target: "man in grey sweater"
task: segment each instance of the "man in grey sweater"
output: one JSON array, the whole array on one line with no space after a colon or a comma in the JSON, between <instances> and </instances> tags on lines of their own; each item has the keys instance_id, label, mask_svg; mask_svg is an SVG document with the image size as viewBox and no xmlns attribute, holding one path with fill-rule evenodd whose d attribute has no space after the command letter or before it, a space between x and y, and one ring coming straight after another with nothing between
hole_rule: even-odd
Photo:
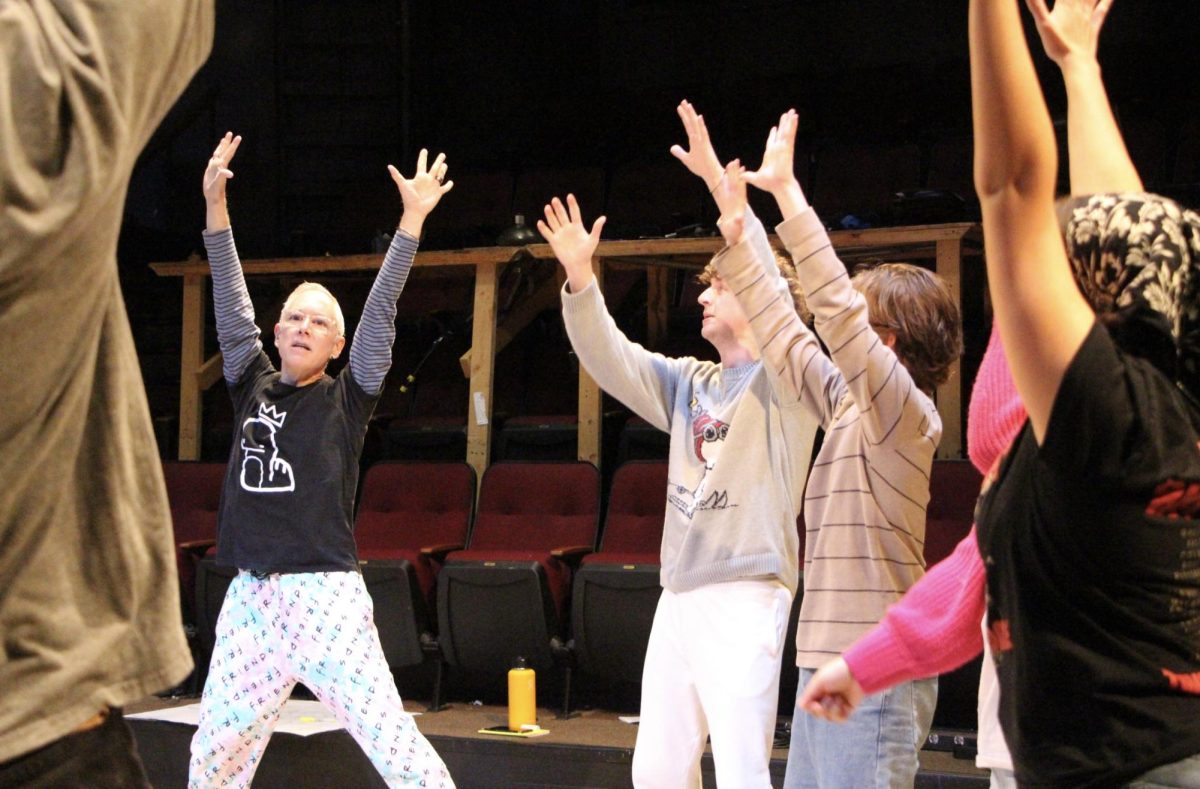
<instances>
[{"instance_id":1,"label":"man in grey sweater","mask_svg":"<svg viewBox=\"0 0 1200 789\"><path fill-rule=\"evenodd\" d=\"M777 706L780 661L792 600L799 578L797 519L817 422L795 402L782 401L777 374L763 365L750 325L735 296L709 266L701 280L709 286L698 299L704 309L701 333L719 353L720 363L664 357L626 339L609 315L591 269L604 218L587 231L573 195L565 205L555 197L538 226L566 271L567 283L562 295L565 326L581 363L601 386L651 424L671 434L666 515L661 553L662 594L651 631L643 677L641 717L633 764L635 786L697 786L706 735L710 736L718 782L723 787L770 785L769 760Z\"/></svg>"}]
</instances>

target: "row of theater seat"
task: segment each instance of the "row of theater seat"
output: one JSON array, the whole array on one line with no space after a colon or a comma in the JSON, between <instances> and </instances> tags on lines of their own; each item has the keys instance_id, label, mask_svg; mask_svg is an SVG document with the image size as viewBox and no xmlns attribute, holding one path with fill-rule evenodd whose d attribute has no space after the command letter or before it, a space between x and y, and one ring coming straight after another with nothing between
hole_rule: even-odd
<instances>
[{"instance_id":1,"label":"row of theater seat","mask_svg":"<svg viewBox=\"0 0 1200 789\"><path fill-rule=\"evenodd\" d=\"M536 669L564 668L563 704L568 705L572 668L585 675L634 684L640 681L647 640L659 594L659 554L667 483L666 462L630 460L615 471L601 530L601 480L595 467L586 463L497 463L484 472L477 501L474 470L462 463L377 463L365 473L355 526L362 571L375 604L376 623L390 664L394 670L433 660L439 668L433 703L439 705L441 665L500 676L519 655ZM211 557L224 464L167 462L164 467L175 522L185 619L196 626L201 664L208 660L216 617L233 569L216 567ZM973 502L980 486L978 474L964 461L936 461L933 470L925 552L929 566L944 558L970 527ZM790 635L781 690L781 709L789 708L796 681L791 640ZM973 716L974 672L963 677L957 705L970 707L945 726ZM799 594L791 616L793 631L800 600ZM801 555L805 530L800 520Z\"/></svg>"}]
</instances>

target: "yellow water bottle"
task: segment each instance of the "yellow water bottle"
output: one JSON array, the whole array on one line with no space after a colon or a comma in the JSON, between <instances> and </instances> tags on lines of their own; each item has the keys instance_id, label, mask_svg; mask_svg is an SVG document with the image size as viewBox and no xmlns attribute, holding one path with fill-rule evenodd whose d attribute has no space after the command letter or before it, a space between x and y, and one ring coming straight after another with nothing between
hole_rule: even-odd
<instances>
[{"instance_id":1,"label":"yellow water bottle","mask_svg":"<svg viewBox=\"0 0 1200 789\"><path fill-rule=\"evenodd\" d=\"M535 671L527 666L524 657L517 657L513 667L508 673L508 728L514 732L526 730L537 725L536 694L536 684Z\"/></svg>"}]
</instances>

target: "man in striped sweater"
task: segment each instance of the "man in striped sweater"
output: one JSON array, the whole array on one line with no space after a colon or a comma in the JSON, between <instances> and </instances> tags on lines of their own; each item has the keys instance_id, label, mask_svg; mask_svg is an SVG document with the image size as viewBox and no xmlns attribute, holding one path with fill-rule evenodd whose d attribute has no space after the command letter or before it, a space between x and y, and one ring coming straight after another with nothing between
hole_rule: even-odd
<instances>
[{"instance_id":1,"label":"man in striped sweater","mask_svg":"<svg viewBox=\"0 0 1200 789\"><path fill-rule=\"evenodd\" d=\"M807 533L804 570L804 595L797 634L797 658L802 689L815 670L882 619L886 609L924 574L923 552L930 469L942 426L931 392L945 380L962 347L959 310L943 283L931 272L911 265L885 264L850 277L795 178L792 160L797 118L790 110L770 134L761 169L746 173L736 161L713 177L722 233L730 246L717 259L717 269L742 304L765 360L788 386L788 393L818 418L826 436L812 467L804 504ZM844 727L795 712L785 787L911 787L918 766L917 753L928 731L936 702L936 677L907 683L865 700ZM772 257L759 253L763 228L746 209L746 181L774 194L784 219L776 230L790 253L828 357L815 336L797 317Z\"/></svg>"},{"instance_id":2,"label":"man in striped sweater","mask_svg":"<svg viewBox=\"0 0 1200 789\"><path fill-rule=\"evenodd\" d=\"M202 700L200 724L192 741L189 786L249 786L284 702L297 682L303 682L355 738L388 785L454 786L443 763L406 713L380 646L370 598L359 573L353 533L352 510L364 434L391 362L396 303L411 266L425 218L453 183L442 183L447 168L442 154L427 166L427 152L422 149L411 180L388 166L404 203L403 217L365 304L347 367L334 379L325 368L345 348L345 322L336 300L323 286L304 282L288 298L273 332L281 366L278 371L264 352L232 235L225 197L225 182L233 175L228 167L242 139L227 133L215 150L203 178L208 220L204 238L213 278L214 302L223 369L239 423L221 498L217 563L240 569L229 587L216 628L216 641Z\"/></svg>"}]
</instances>

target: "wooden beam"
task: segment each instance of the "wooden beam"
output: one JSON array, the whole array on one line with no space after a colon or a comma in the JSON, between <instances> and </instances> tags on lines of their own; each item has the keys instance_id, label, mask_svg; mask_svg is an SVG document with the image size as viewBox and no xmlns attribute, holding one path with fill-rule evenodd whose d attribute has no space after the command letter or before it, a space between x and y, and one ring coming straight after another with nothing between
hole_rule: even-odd
<instances>
[{"instance_id":1,"label":"wooden beam","mask_svg":"<svg viewBox=\"0 0 1200 789\"><path fill-rule=\"evenodd\" d=\"M950 374L946 382L939 386L936 393L936 403L943 422L942 437L936 452L938 458L960 458L964 456L962 427L963 423L962 404L962 380L960 359L955 359L951 366ZM947 285L954 301L959 307L961 316L964 312L962 304L961 272L962 240L951 238L937 241L935 270Z\"/></svg>"},{"instance_id":2,"label":"wooden beam","mask_svg":"<svg viewBox=\"0 0 1200 789\"><path fill-rule=\"evenodd\" d=\"M180 374L180 395L178 457L182 460L199 460L202 420L201 389L198 384L198 375L202 367L205 318L204 308L206 277L193 274L183 277L183 305Z\"/></svg>"},{"instance_id":3,"label":"wooden beam","mask_svg":"<svg viewBox=\"0 0 1200 789\"><path fill-rule=\"evenodd\" d=\"M476 265L472 338L472 348L478 350L471 360L467 429L467 463L473 467L480 481L489 464L492 432L492 396L494 372L498 278L499 264L495 262L481 262Z\"/></svg>"},{"instance_id":4,"label":"wooden beam","mask_svg":"<svg viewBox=\"0 0 1200 789\"><path fill-rule=\"evenodd\" d=\"M218 352L203 363L196 373L196 383L200 392L205 391L223 378L223 358L222 354Z\"/></svg>"},{"instance_id":5,"label":"wooden beam","mask_svg":"<svg viewBox=\"0 0 1200 789\"><path fill-rule=\"evenodd\" d=\"M554 277L550 277L539 285L536 290L505 316L496 329L494 353L498 354L511 342L514 337L541 313L558 305L560 286ZM465 378L470 376L472 349L468 349L460 358L460 364Z\"/></svg>"},{"instance_id":6,"label":"wooden beam","mask_svg":"<svg viewBox=\"0 0 1200 789\"><path fill-rule=\"evenodd\" d=\"M669 313L669 270L661 267L651 267L646 269L647 279L647 322L646 337L647 347L651 349L657 349L667 334Z\"/></svg>"},{"instance_id":7,"label":"wooden beam","mask_svg":"<svg viewBox=\"0 0 1200 789\"><path fill-rule=\"evenodd\" d=\"M580 363L578 389L578 417L577 456L579 460L588 461L600 469L601 459L602 411L602 391ZM592 263L598 287L603 289L603 259L594 257Z\"/></svg>"},{"instance_id":8,"label":"wooden beam","mask_svg":"<svg viewBox=\"0 0 1200 789\"><path fill-rule=\"evenodd\" d=\"M248 276L269 274L355 271L376 271L382 266L383 254L374 253L362 255L304 257L299 258L261 259L242 261L243 273ZM414 258L413 267L472 266L482 263L501 263L509 261L522 250L518 247L488 247L451 250L441 250L418 252ZM209 269L206 261L195 257L183 262L151 262L150 267L160 276L208 275Z\"/></svg>"},{"instance_id":9,"label":"wooden beam","mask_svg":"<svg viewBox=\"0 0 1200 789\"><path fill-rule=\"evenodd\" d=\"M521 247L497 247L418 252L413 265L424 268L475 266L476 281L473 349L480 349L479 358L470 358L471 400L469 404L468 459L480 474L487 467L491 436L490 420L495 351L519 331L519 319L504 328L511 334L497 334L495 323L497 303L498 269L519 254L546 260L554 256L547 243ZM201 417L201 392L219 380L220 358L203 359L205 279L209 276L208 264L195 255L187 261L150 264L159 276L180 276L183 280L184 301L181 352L179 457L198 458L200 449ZM829 235L835 248L847 258L869 254L876 257L891 251L904 258L935 257L936 270L947 280L961 305L960 273L963 255L981 255L982 233L978 223L951 224L835 231ZM602 241L597 249L595 266L599 277L601 264L644 266L648 272L648 342L658 343L665 332L666 298L663 289L671 268L699 268L724 245L719 237ZM256 260L243 263L246 276L379 270L381 254ZM962 394L960 372L955 363L952 379L936 393L944 425L940 457L962 456ZM580 456L599 462L599 389L582 372L580 383ZM477 420L476 397L482 405Z\"/></svg>"}]
</instances>

